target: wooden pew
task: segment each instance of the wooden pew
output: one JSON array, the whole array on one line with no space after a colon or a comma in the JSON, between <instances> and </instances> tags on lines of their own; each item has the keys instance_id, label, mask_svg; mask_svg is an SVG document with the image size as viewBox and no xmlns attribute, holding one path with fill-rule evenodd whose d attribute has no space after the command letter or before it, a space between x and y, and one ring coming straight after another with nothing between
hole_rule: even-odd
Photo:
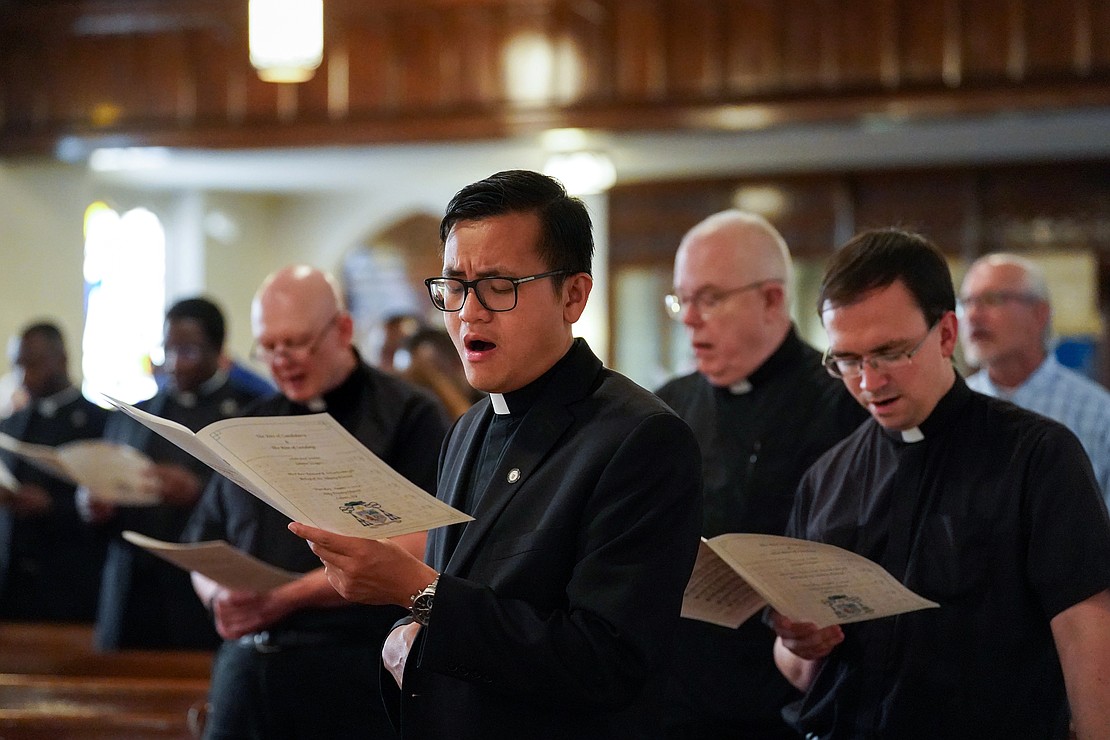
<instances>
[{"instance_id":1,"label":"wooden pew","mask_svg":"<svg viewBox=\"0 0 1110 740\"><path fill-rule=\"evenodd\" d=\"M92 646L92 630L89 626L0 623L0 736L6 740L84 740L116 738L135 740L195 737L202 726L212 654L204 651L126 651L108 654L98 653Z\"/></svg>"}]
</instances>

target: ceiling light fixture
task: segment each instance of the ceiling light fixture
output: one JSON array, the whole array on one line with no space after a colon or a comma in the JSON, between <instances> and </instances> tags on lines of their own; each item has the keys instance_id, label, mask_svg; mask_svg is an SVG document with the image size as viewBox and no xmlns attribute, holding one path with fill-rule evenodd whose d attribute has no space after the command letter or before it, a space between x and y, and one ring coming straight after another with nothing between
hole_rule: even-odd
<instances>
[{"instance_id":1,"label":"ceiling light fixture","mask_svg":"<svg viewBox=\"0 0 1110 740\"><path fill-rule=\"evenodd\" d=\"M323 0L249 0L249 41L250 61L263 81L281 83L298 83L310 80L321 63L323 55Z\"/></svg>"}]
</instances>

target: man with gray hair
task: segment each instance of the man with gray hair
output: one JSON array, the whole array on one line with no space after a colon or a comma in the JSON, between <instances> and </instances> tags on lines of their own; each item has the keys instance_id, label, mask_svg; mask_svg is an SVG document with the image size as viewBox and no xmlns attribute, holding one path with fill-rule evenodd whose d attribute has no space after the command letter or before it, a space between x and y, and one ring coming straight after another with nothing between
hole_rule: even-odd
<instances>
[{"instance_id":1,"label":"man with gray hair","mask_svg":"<svg viewBox=\"0 0 1110 740\"><path fill-rule=\"evenodd\" d=\"M964 320L959 327L966 360L981 369L967 379L968 386L977 391L1007 400L1064 424L1078 437L1090 459L1104 499L1110 504L1110 391L1059 363L1050 350L1051 330L1051 305L1044 275L1035 263L1018 255L997 253L984 256L973 263L963 281L958 303Z\"/></svg>"},{"instance_id":2,"label":"man with gray hair","mask_svg":"<svg viewBox=\"0 0 1110 740\"><path fill-rule=\"evenodd\" d=\"M729 209L706 218L684 236L675 258L674 293L665 299L669 315L685 326L697 362L697 371L665 384L657 394L693 427L703 454L703 537L730 532L783 534L799 479L813 461L865 420L866 413L823 368L820 353L800 340L788 313L792 266L785 240L764 217ZM740 738L792 738L798 735L784 723L780 710L799 695L775 669L772 659L773 633L755 617L735 630L684 618L680 623L665 713L669 739L716 737Z\"/></svg>"}]
</instances>

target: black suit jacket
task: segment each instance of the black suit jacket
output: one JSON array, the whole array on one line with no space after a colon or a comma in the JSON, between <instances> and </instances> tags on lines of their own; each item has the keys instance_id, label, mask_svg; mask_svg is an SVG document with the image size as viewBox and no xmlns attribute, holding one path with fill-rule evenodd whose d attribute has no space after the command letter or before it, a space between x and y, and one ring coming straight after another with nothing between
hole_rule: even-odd
<instances>
[{"instance_id":1,"label":"black suit jacket","mask_svg":"<svg viewBox=\"0 0 1110 740\"><path fill-rule=\"evenodd\" d=\"M404 738L645 738L658 734L658 696L683 593L698 546L700 515L700 453L689 427L653 395L602 365L581 339L576 341L522 420L456 548L451 527L430 533L427 557L441 575L429 626L423 628L407 662L399 715ZM458 506L492 411L487 398L462 417L450 434L440 461L439 496ZM396 687L391 677L382 686Z\"/></svg>"},{"instance_id":2,"label":"black suit jacket","mask_svg":"<svg viewBox=\"0 0 1110 740\"><path fill-rule=\"evenodd\" d=\"M194 507L166 504L152 506L119 508L110 525L114 530L108 549L98 607L95 640L98 649L107 651L125 649L214 649L220 642L210 616L194 592L189 573L122 539L121 532L128 529L166 541L177 542ZM216 421L237 416L258 397L254 391L228 379L197 394L194 405L185 406L175 400L172 390L164 389L151 398L137 404L144 411L182 424L195 432ZM189 453L123 413L113 413L104 432L104 439L131 446L149 456L153 462L181 465L197 476L203 488L213 475L212 469Z\"/></svg>"},{"instance_id":3,"label":"black suit jacket","mask_svg":"<svg viewBox=\"0 0 1110 740\"><path fill-rule=\"evenodd\" d=\"M75 486L52 476L12 453L0 451L0 458L20 482L43 486L51 498L53 507L43 516L15 519L7 507L0 507L0 619L90 622L94 617L105 553L106 535L100 528L86 525L78 513L75 501ZM53 447L78 440L99 438L103 433L109 413L72 390L73 398L45 417L34 403L0 422L0 430L21 441Z\"/></svg>"}]
</instances>

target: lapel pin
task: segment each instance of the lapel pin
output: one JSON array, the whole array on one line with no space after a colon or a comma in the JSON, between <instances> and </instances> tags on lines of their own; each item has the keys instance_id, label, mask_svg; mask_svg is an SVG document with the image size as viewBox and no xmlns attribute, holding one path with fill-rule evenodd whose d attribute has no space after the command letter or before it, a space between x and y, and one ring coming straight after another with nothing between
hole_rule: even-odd
<instances>
[{"instance_id":1,"label":"lapel pin","mask_svg":"<svg viewBox=\"0 0 1110 740\"><path fill-rule=\"evenodd\" d=\"M521 474L519 468L513 468L508 472L507 477L507 481L510 483L516 483L520 478Z\"/></svg>"}]
</instances>

